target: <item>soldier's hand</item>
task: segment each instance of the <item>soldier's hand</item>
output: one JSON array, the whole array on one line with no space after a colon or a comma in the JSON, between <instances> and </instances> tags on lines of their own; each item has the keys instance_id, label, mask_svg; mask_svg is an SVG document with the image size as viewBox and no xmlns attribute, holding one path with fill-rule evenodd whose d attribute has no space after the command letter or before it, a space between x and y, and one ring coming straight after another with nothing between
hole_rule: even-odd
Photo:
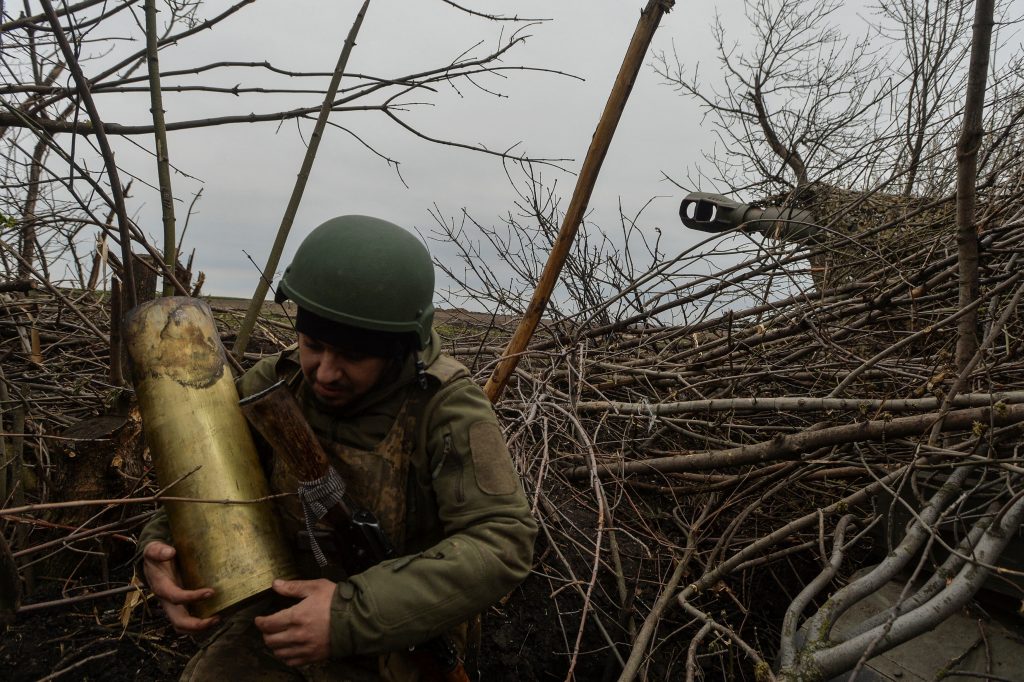
<instances>
[{"instance_id":1,"label":"soldier's hand","mask_svg":"<svg viewBox=\"0 0 1024 682\"><path fill-rule=\"evenodd\" d=\"M289 666L299 666L328 659L330 651L330 608L336 584L326 579L313 580L274 581L273 590L281 595L302 600L298 604L265 617L255 617L255 624L263 634L264 641L274 654Z\"/></svg>"},{"instance_id":2,"label":"soldier's hand","mask_svg":"<svg viewBox=\"0 0 1024 682\"><path fill-rule=\"evenodd\" d=\"M147 582L151 590L158 598L169 620L178 633L198 633L218 623L220 619L216 616L203 619L192 616L187 609L188 604L209 598L214 594L214 590L207 588L192 590L184 590L181 586L176 563L174 559L176 552L171 545L156 541L147 545L143 553L143 568Z\"/></svg>"}]
</instances>

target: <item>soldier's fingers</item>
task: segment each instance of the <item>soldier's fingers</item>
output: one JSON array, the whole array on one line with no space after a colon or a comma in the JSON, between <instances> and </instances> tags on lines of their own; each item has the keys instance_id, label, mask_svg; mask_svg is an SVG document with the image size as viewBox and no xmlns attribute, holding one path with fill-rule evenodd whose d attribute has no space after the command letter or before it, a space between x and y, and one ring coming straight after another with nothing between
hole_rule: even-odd
<instances>
[{"instance_id":1,"label":"soldier's fingers","mask_svg":"<svg viewBox=\"0 0 1024 682\"><path fill-rule=\"evenodd\" d=\"M290 645L271 650L275 656L290 666L297 666L312 662L309 652L307 647L299 645Z\"/></svg>"},{"instance_id":2,"label":"soldier's fingers","mask_svg":"<svg viewBox=\"0 0 1024 682\"><path fill-rule=\"evenodd\" d=\"M210 588L203 588L192 590L188 590L177 588L170 591L170 595L165 599L175 604L188 604L210 598L214 595L214 590Z\"/></svg>"},{"instance_id":3,"label":"soldier's fingers","mask_svg":"<svg viewBox=\"0 0 1024 682\"><path fill-rule=\"evenodd\" d=\"M146 546L144 553L143 570L151 591L161 599L175 603L186 603L210 597L214 592L208 588L202 588L195 590L185 590L181 588L173 559L175 552L174 547L158 542L153 542Z\"/></svg>"},{"instance_id":4,"label":"soldier's fingers","mask_svg":"<svg viewBox=\"0 0 1024 682\"><path fill-rule=\"evenodd\" d=\"M159 541L155 541L148 544L143 551L143 556L146 560L158 562L169 561L175 556L176 550L171 546L165 543Z\"/></svg>"},{"instance_id":5,"label":"soldier's fingers","mask_svg":"<svg viewBox=\"0 0 1024 682\"><path fill-rule=\"evenodd\" d=\"M272 589L280 595L300 599L307 597L312 592L315 581L309 580L287 580L275 579L272 584Z\"/></svg>"},{"instance_id":6,"label":"soldier's fingers","mask_svg":"<svg viewBox=\"0 0 1024 682\"><path fill-rule=\"evenodd\" d=\"M176 591L181 589L176 580L172 572L153 566L148 562L144 567L145 577L151 591L159 598L166 601Z\"/></svg>"},{"instance_id":7,"label":"soldier's fingers","mask_svg":"<svg viewBox=\"0 0 1024 682\"><path fill-rule=\"evenodd\" d=\"M181 605L188 604L210 598L214 595L214 590L210 588L200 588L192 590L187 590L178 585L174 576L159 571L152 573L147 573L151 591L161 600L174 604Z\"/></svg>"},{"instance_id":8,"label":"soldier's fingers","mask_svg":"<svg viewBox=\"0 0 1024 682\"><path fill-rule=\"evenodd\" d=\"M284 609L268 616L256 617L253 622L259 630L266 636L271 634L284 632L292 625L293 621L291 609Z\"/></svg>"},{"instance_id":9,"label":"soldier's fingers","mask_svg":"<svg viewBox=\"0 0 1024 682\"><path fill-rule=\"evenodd\" d=\"M264 634L263 639L267 647L277 655L281 652L286 650L290 651L300 646L303 643L296 639L295 634L290 631L268 634Z\"/></svg>"},{"instance_id":10,"label":"soldier's fingers","mask_svg":"<svg viewBox=\"0 0 1024 682\"><path fill-rule=\"evenodd\" d=\"M315 661L305 656L299 656L297 657L279 657L281 661L290 667L298 667Z\"/></svg>"},{"instance_id":11,"label":"soldier's fingers","mask_svg":"<svg viewBox=\"0 0 1024 682\"><path fill-rule=\"evenodd\" d=\"M203 619L192 616L184 606L164 602L163 607L168 619L177 632L182 633L195 633L205 630L219 622L219 617L215 616Z\"/></svg>"}]
</instances>

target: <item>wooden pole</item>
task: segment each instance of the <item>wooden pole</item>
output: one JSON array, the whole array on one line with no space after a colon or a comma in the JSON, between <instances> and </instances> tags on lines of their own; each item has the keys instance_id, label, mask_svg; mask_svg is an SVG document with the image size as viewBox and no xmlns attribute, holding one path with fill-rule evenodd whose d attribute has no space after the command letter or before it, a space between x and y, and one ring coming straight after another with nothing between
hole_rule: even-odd
<instances>
[{"instance_id":1,"label":"wooden pole","mask_svg":"<svg viewBox=\"0 0 1024 682\"><path fill-rule=\"evenodd\" d=\"M485 392L492 403L497 402L538 324L559 276L586 210L605 156L651 41L663 15L675 5L674 0L649 0L637 25L590 144L568 208L532 298L517 329L484 388Z\"/></svg>"},{"instance_id":2,"label":"wooden pole","mask_svg":"<svg viewBox=\"0 0 1024 682\"><path fill-rule=\"evenodd\" d=\"M984 136L983 117L994 17L994 0L976 0L962 132L957 145L956 215L959 273L959 308L963 310L979 297L979 262L978 229L975 220L977 169L977 157ZM977 309L961 316L958 325L958 337L955 357L957 369L963 371L978 350Z\"/></svg>"},{"instance_id":3,"label":"wooden pole","mask_svg":"<svg viewBox=\"0 0 1024 682\"><path fill-rule=\"evenodd\" d=\"M176 226L174 207L174 198L171 181L165 114L163 109L158 49L156 0L145 0L146 53L150 90L151 110L154 126L155 155L157 164L158 182L160 192L164 242L163 254L167 273L177 273ZM163 296L172 296L177 292L174 284L165 275L163 286Z\"/></svg>"}]
</instances>

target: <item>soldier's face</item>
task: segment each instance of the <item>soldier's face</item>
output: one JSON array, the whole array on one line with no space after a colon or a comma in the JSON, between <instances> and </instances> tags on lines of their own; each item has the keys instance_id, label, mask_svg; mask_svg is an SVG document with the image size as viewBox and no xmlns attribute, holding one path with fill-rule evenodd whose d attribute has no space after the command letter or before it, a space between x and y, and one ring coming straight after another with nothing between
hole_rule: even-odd
<instances>
[{"instance_id":1,"label":"soldier's face","mask_svg":"<svg viewBox=\"0 0 1024 682\"><path fill-rule=\"evenodd\" d=\"M369 391L378 383L389 361L385 358L349 353L301 333L299 333L299 356L301 368L315 395L323 404L335 408L345 407Z\"/></svg>"}]
</instances>

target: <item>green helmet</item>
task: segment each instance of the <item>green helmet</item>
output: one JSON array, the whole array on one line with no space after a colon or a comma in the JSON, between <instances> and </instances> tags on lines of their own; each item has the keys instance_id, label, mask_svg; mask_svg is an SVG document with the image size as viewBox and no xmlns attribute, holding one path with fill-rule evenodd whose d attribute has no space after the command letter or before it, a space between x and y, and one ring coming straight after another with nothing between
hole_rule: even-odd
<instances>
[{"instance_id":1,"label":"green helmet","mask_svg":"<svg viewBox=\"0 0 1024 682\"><path fill-rule=\"evenodd\" d=\"M364 329L385 332L415 334L421 349L429 342L433 315L434 270L430 255L418 238L395 224L368 216L350 215L331 219L314 229L300 244L290 265L286 268L278 286L276 299L279 303L290 298L300 307L328 320Z\"/></svg>"}]
</instances>

